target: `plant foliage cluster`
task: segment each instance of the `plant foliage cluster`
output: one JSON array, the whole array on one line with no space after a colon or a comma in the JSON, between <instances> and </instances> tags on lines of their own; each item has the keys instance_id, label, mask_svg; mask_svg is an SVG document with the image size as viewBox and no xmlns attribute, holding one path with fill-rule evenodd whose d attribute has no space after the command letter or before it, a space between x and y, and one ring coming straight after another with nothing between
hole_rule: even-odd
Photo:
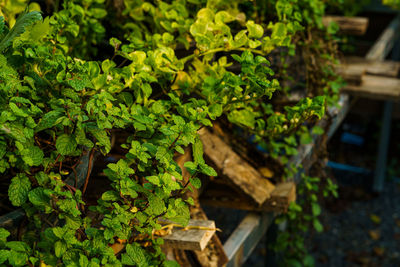
<instances>
[{"instance_id":1,"label":"plant foliage cluster","mask_svg":"<svg viewBox=\"0 0 400 267\"><path fill-rule=\"evenodd\" d=\"M26 8L27 1L0 0L0 175L9 181L8 194L11 204L24 210L30 223L19 237L10 236L10 231L0 228L0 264L16 266L123 266L176 266L174 262L166 261L160 247L164 241L156 234L161 228L160 219L167 219L181 225L187 224L193 199L186 197L185 192L200 187L199 175L215 176L216 172L206 164L197 131L220 118L225 118L248 134L273 157L285 164L290 156L296 154L298 144L311 142L311 134L322 134L323 130L317 127L310 131L309 124L323 116L327 105L334 105L342 80L333 73L336 61L335 26L323 28L322 17L327 4L321 0L229 0L175 0L153 1L131 0L116 1L94 0L38 1ZM111 136L117 131L128 133L121 147L126 152L120 160L107 165L104 171L112 189L103 193L95 205L88 205L87 200L91 164L96 153L108 154L112 148ZM277 93L291 94L285 82L293 80L289 62L300 55L304 72L299 83L307 90L307 96L294 105L283 106L278 112L270 99ZM183 179L181 168L174 162L174 155L183 153L187 146L192 146L193 161L184 163L190 174L189 182ZM122 242L127 245L122 252L115 254L111 244ZM77 174L84 160L90 163L86 174ZM319 228L317 208L313 206L315 228ZM291 176L295 167L286 169L285 176ZM279 68L270 62L278 58ZM48 16L38 12L39 5ZM299 260L303 255L291 255Z\"/></svg>"}]
</instances>

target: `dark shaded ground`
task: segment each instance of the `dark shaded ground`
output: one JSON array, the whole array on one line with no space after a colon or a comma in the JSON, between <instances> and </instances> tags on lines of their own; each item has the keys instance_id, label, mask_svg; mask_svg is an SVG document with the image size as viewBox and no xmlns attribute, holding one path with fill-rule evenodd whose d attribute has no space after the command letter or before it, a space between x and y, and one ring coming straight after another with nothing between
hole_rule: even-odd
<instances>
[{"instance_id":1,"label":"dark shaded ground","mask_svg":"<svg viewBox=\"0 0 400 267\"><path fill-rule=\"evenodd\" d=\"M388 167L384 190L381 194L371 193L372 175L376 158L377 144L380 126L380 118L375 116L367 119L353 114L348 117L344 124L331 141L328 148L330 160L371 170L370 174L358 174L342 171L333 171L332 175L339 185L339 199L324 204L321 220L325 229L322 234L308 233L307 240L309 249L315 259L316 265L321 267L356 266L372 267L377 266L400 266L400 179L395 177L399 177L400 139L400 120L393 120L392 127L388 161ZM264 237L244 266L250 266L254 267L269 266L266 262L265 257L267 251ZM343 143L341 138L344 131L351 132L360 136L364 139L364 143L359 146Z\"/></svg>"},{"instance_id":2,"label":"dark shaded ground","mask_svg":"<svg viewBox=\"0 0 400 267\"><path fill-rule=\"evenodd\" d=\"M374 197L369 193L359 187L341 187L341 197L336 205L340 207L334 207L334 212L328 210L330 207L326 208L321 218L326 230L321 235L315 235L311 237L312 241L310 247L316 260L316 266L400 266L400 192L398 184L394 181L386 182L384 192L378 196Z\"/></svg>"}]
</instances>

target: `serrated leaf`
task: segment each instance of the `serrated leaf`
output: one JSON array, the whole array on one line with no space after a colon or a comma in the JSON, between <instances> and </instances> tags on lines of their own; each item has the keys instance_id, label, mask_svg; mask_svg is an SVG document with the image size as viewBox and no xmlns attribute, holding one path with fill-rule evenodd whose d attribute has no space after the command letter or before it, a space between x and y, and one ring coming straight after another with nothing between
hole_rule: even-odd
<instances>
[{"instance_id":1,"label":"serrated leaf","mask_svg":"<svg viewBox=\"0 0 400 267\"><path fill-rule=\"evenodd\" d=\"M104 130L91 128L90 130L89 128L90 133L96 138L99 144L105 148L105 152L108 153L111 149L111 142L109 137L108 136L106 131Z\"/></svg>"},{"instance_id":2,"label":"serrated leaf","mask_svg":"<svg viewBox=\"0 0 400 267\"><path fill-rule=\"evenodd\" d=\"M65 253L67 249L67 245L62 241L58 240L60 241L55 242L54 246L55 256L59 258Z\"/></svg>"},{"instance_id":3,"label":"serrated leaf","mask_svg":"<svg viewBox=\"0 0 400 267\"><path fill-rule=\"evenodd\" d=\"M11 241L6 243L6 247L10 248L12 250L20 252L26 252L30 251L30 249L28 245L24 242L20 241Z\"/></svg>"},{"instance_id":4,"label":"serrated leaf","mask_svg":"<svg viewBox=\"0 0 400 267\"><path fill-rule=\"evenodd\" d=\"M43 116L41 120L39 122L35 129L35 132L38 132L52 127L55 126L58 119L63 116L63 113L59 111L53 110L43 115Z\"/></svg>"},{"instance_id":5,"label":"serrated leaf","mask_svg":"<svg viewBox=\"0 0 400 267\"><path fill-rule=\"evenodd\" d=\"M88 259L85 255L81 254L79 256L79 266L82 267L87 267L89 265L89 261Z\"/></svg>"},{"instance_id":6,"label":"serrated leaf","mask_svg":"<svg viewBox=\"0 0 400 267\"><path fill-rule=\"evenodd\" d=\"M239 110L234 110L228 114L228 118L231 122L236 124L243 125L247 126L253 129L255 124L255 118L256 114L250 110L248 109L243 109Z\"/></svg>"},{"instance_id":7,"label":"serrated leaf","mask_svg":"<svg viewBox=\"0 0 400 267\"><path fill-rule=\"evenodd\" d=\"M24 149L21 154L22 154L22 158L24 161L24 162L30 166L38 166L43 163L44 154L42 150L38 147L36 146L31 146L31 147Z\"/></svg>"},{"instance_id":8,"label":"serrated leaf","mask_svg":"<svg viewBox=\"0 0 400 267\"><path fill-rule=\"evenodd\" d=\"M160 186L160 180L158 176L147 176L146 179L147 180L151 183L155 185Z\"/></svg>"},{"instance_id":9,"label":"serrated leaf","mask_svg":"<svg viewBox=\"0 0 400 267\"><path fill-rule=\"evenodd\" d=\"M14 39L20 35L25 31L25 28L42 19L42 18L41 14L37 11L29 12L25 11L24 13L20 14L16 21L15 25L13 27L7 35L1 40L0 45L0 52L2 52L11 45Z\"/></svg>"},{"instance_id":10,"label":"serrated leaf","mask_svg":"<svg viewBox=\"0 0 400 267\"><path fill-rule=\"evenodd\" d=\"M197 164L204 163L203 154L204 154L203 149L203 145L200 139L201 138L196 138L195 142L192 147L193 149L193 154L194 162Z\"/></svg>"},{"instance_id":11,"label":"serrated leaf","mask_svg":"<svg viewBox=\"0 0 400 267\"><path fill-rule=\"evenodd\" d=\"M6 241L7 237L10 236L10 232L3 228L0 228L0 240L2 241Z\"/></svg>"},{"instance_id":12,"label":"serrated leaf","mask_svg":"<svg viewBox=\"0 0 400 267\"><path fill-rule=\"evenodd\" d=\"M132 243L134 244L128 244L126 247L126 253L123 254L121 260L122 258L122 264L129 265L144 266L148 266L144 250L136 243Z\"/></svg>"},{"instance_id":13,"label":"serrated leaf","mask_svg":"<svg viewBox=\"0 0 400 267\"><path fill-rule=\"evenodd\" d=\"M50 205L50 199L46 194L44 191L44 188L40 187L39 187L30 191L28 194L29 201L35 206L42 207L49 205Z\"/></svg>"},{"instance_id":14,"label":"serrated leaf","mask_svg":"<svg viewBox=\"0 0 400 267\"><path fill-rule=\"evenodd\" d=\"M56 141L56 148L59 154L60 153L62 155L70 155L74 153L77 147L77 144L75 140L72 136L65 134L63 134L58 137Z\"/></svg>"},{"instance_id":15,"label":"serrated leaf","mask_svg":"<svg viewBox=\"0 0 400 267\"><path fill-rule=\"evenodd\" d=\"M199 189L201 186L201 180L199 178L193 177L194 178L190 178L190 183L197 189Z\"/></svg>"},{"instance_id":16,"label":"serrated leaf","mask_svg":"<svg viewBox=\"0 0 400 267\"><path fill-rule=\"evenodd\" d=\"M118 192L112 191L107 191L103 193L101 198L103 199L101 200L108 201L116 201L120 199L120 198L117 193Z\"/></svg>"},{"instance_id":17,"label":"serrated leaf","mask_svg":"<svg viewBox=\"0 0 400 267\"><path fill-rule=\"evenodd\" d=\"M10 251L2 249L1 251L0 249L0 264L2 264L8 259L10 252Z\"/></svg>"},{"instance_id":18,"label":"serrated leaf","mask_svg":"<svg viewBox=\"0 0 400 267\"><path fill-rule=\"evenodd\" d=\"M165 210L166 209L165 204L163 200L157 196L152 194L148 198L149 204L149 208L151 212L155 215L159 215L163 213Z\"/></svg>"},{"instance_id":19,"label":"serrated leaf","mask_svg":"<svg viewBox=\"0 0 400 267\"><path fill-rule=\"evenodd\" d=\"M13 178L12 179L8 191L9 198L11 202L14 206L20 206L25 203L28 197L28 193L31 187L31 183L29 179L26 175L22 174L19 174Z\"/></svg>"},{"instance_id":20,"label":"serrated leaf","mask_svg":"<svg viewBox=\"0 0 400 267\"><path fill-rule=\"evenodd\" d=\"M11 250L8 257L8 260L11 266L26 266L28 258L28 256L26 253L20 252L15 251Z\"/></svg>"},{"instance_id":21,"label":"serrated leaf","mask_svg":"<svg viewBox=\"0 0 400 267\"><path fill-rule=\"evenodd\" d=\"M217 176L217 172L210 166L209 166L206 164L199 164L201 172L209 176Z\"/></svg>"}]
</instances>

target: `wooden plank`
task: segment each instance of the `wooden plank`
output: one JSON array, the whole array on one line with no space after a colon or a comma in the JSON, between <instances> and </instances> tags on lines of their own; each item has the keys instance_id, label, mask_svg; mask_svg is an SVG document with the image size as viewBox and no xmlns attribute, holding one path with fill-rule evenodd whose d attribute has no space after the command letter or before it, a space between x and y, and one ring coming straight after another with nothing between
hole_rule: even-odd
<instances>
[{"instance_id":1,"label":"wooden plank","mask_svg":"<svg viewBox=\"0 0 400 267\"><path fill-rule=\"evenodd\" d=\"M172 248L188 250L203 250L207 245L207 244L215 233L215 222L208 220L190 220L188 225L188 229L176 227L172 228L172 233L163 237L164 241L164 246ZM207 229L199 229L195 227L204 228L209 228Z\"/></svg>"},{"instance_id":2,"label":"wooden plank","mask_svg":"<svg viewBox=\"0 0 400 267\"><path fill-rule=\"evenodd\" d=\"M349 85L345 87L342 91L355 95L366 97L370 97L376 99L387 100L385 99L392 100L398 100L400 97L400 79L370 75L364 75L362 78L362 84L359 86Z\"/></svg>"},{"instance_id":3,"label":"wooden plank","mask_svg":"<svg viewBox=\"0 0 400 267\"><path fill-rule=\"evenodd\" d=\"M367 29L369 19L365 17L355 17L333 16L324 16L322 19L322 23L327 27L330 23L334 22L338 24L339 28L339 32L344 33L342 34L359 35L364 35Z\"/></svg>"},{"instance_id":4,"label":"wooden plank","mask_svg":"<svg viewBox=\"0 0 400 267\"><path fill-rule=\"evenodd\" d=\"M216 267L223 266L229 261L223 249L223 246L218 236L214 234L211 239L208 243L206 247L201 251L193 251L194 256L201 267ZM208 220L207 216L201 207L198 199L201 192L197 189L193 189L193 191L189 191L184 194L188 197L192 197L194 201L194 205L190 207L190 213L191 219L198 220ZM185 154L176 157L175 160L182 170L183 181L186 183L190 177L190 175L184 166L184 162L191 161L191 150L189 147L185 149ZM185 256L182 250L174 249L172 251L174 256L185 260ZM185 263L180 266L191 266L193 264ZM205 188L204 187L204 180L202 185L201 189Z\"/></svg>"},{"instance_id":5,"label":"wooden plank","mask_svg":"<svg viewBox=\"0 0 400 267\"><path fill-rule=\"evenodd\" d=\"M257 204L260 205L264 203L266 199L270 197L271 192L275 189L275 186L270 182L262 177L258 171L245 161L217 136L213 134L206 129L202 129L199 133L204 147L204 152L207 158L210 160L211 164L215 166L220 175L227 177L230 182L247 195Z\"/></svg>"},{"instance_id":6,"label":"wooden plank","mask_svg":"<svg viewBox=\"0 0 400 267\"><path fill-rule=\"evenodd\" d=\"M352 57L346 57L343 61L342 59L342 64L339 69L339 72L345 72L349 70L354 73L363 74L368 74L381 76L392 77L398 77L400 70L400 62L396 61L387 60L383 61L375 60L371 60L359 57L355 57L351 56Z\"/></svg>"},{"instance_id":7,"label":"wooden plank","mask_svg":"<svg viewBox=\"0 0 400 267\"><path fill-rule=\"evenodd\" d=\"M296 199L296 184L293 182L284 182L286 183L281 183L276 186L275 190L271 193L271 198L267 200L265 204L263 206L263 210L269 211L273 211L281 213L282 212L287 212L289 206L292 201L293 203Z\"/></svg>"},{"instance_id":8,"label":"wooden plank","mask_svg":"<svg viewBox=\"0 0 400 267\"><path fill-rule=\"evenodd\" d=\"M390 77L398 77L400 70L400 62L392 61L380 61L364 59L359 57L349 57L344 59L342 63L337 70L340 75L345 79L348 84L353 85L361 85L363 81L362 80L363 75L367 74L379 76Z\"/></svg>"},{"instance_id":9,"label":"wooden plank","mask_svg":"<svg viewBox=\"0 0 400 267\"><path fill-rule=\"evenodd\" d=\"M206 247L201 251L193 251L198 263L202 267L215 267L224 266L228 261L227 257L222 244L218 236L214 234ZM191 215L191 218L201 220L208 220L207 216L201 207L199 203L198 199L195 199L195 205L191 207L190 211Z\"/></svg>"},{"instance_id":10,"label":"wooden plank","mask_svg":"<svg viewBox=\"0 0 400 267\"><path fill-rule=\"evenodd\" d=\"M224 245L224 250L226 251L229 261L226 267L237 267L242 266L247 259L251 254L254 249L258 243L265 234L268 228L272 222L274 217L274 213L248 213L231 235Z\"/></svg>"},{"instance_id":11,"label":"wooden plank","mask_svg":"<svg viewBox=\"0 0 400 267\"><path fill-rule=\"evenodd\" d=\"M391 50L393 46L395 41L398 37L400 33L399 29L400 25L400 15L397 15L392 21L382 34L380 36L373 46L369 51L366 56L366 59L373 60L384 60Z\"/></svg>"}]
</instances>

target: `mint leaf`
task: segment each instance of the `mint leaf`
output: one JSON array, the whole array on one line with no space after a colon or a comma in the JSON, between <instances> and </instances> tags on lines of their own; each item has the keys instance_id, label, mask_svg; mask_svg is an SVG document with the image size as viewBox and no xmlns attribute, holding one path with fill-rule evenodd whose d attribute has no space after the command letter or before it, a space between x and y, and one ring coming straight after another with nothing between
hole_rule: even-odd
<instances>
[{"instance_id":1,"label":"mint leaf","mask_svg":"<svg viewBox=\"0 0 400 267\"><path fill-rule=\"evenodd\" d=\"M58 152L62 155L70 155L74 153L77 147L77 144L74 138L73 137L66 134L63 134L58 137L56 141L56 148Z\"/></svg>"},{"instance_id":2,"label":"mint leaf","mask_svg":"<svg viewBox=\"0 0 400 267\"><path fill-rule=\"evenodd\" d=\"M27 164L30 166L38 166L43 163L44 154L42 150L38 147L36 146L32 146L23 150L22 151L22 158L25 162Z\"/></svg>"},{"instance_id":3,"label":"mint leaf","mask_svg":"<svg viewBox=\"0 0 400 267\"><path fill-rule=\"evenodd\" d=\"M135 244L128 244L126 247L126 253L122 254L122 264L129 265L146 266L148 266L144 251L138 244L134 243Z\"/></svg>"},{"instance_id":4,"label":"mint leaf","mask_svg":"<svg viewBox=\"0 0 400 267\"><path fill-rule=\"evenodd\" d=\"M28 197L28 193L31 187L31 183L29 179L26 175L22 174L19 174L13 178L12 179L8 191L9 198L11 202L14 206L20 206L25 203Z\"/></svg>"},{"instance_id":5,"label":"mint leaf","mask_svg":"<svg viewBox=\"0 0 400 267\"><path fill-rule=\"evenodd\" d=\"M40 207L42 207L50 205L49 203L50 199L45 193L44 191L45 189L41 187L39 187L30 191L28 194L29 201L35 206Z\"/></svg>"},{"instance_id":6,"label":"mint leaf","mask_svg":"<svg viewBox=\"0 0 400 267\"><path fill-rule=\"evenodd\" d=\"M0 249L0 264L2 264L8 259L10 252L11 251L7 250L2 249L1 251Z\"/></svg>"},{"instance_id":7,"label":"mint leaf","mask_svg":"<svg viewBox=\"0 0 400 267\"><path fill-rule=\"evenodd\" d=\"M10 236L10 232L3 228L0 228L0 240L2 241L6 241L7 237Z\"/></svg>"},{"instance_id":8,"label":"mint leaf","mask_svg":"<svg viewBox=\"0 0 400 267\"><path fill-rule=\"evenodd\" d=\"M201 186L201 180L199 178L195 178L194 176L194 178L190 178L190 183L197 189L199 189Z\"/></svg>"},{"instance_id":9,"label":"mint leaf","mask_svg":"<svg viewBox=\"0 0 400 267\"><path fill-rule=\"evenodd\" d=\"M39 122L35 129L35 132L38 132L52 127L56 125L56 121L61 117L63 116L63 113L59 111L53 110L45 114Z\"/></svg>"}]
</instances>

